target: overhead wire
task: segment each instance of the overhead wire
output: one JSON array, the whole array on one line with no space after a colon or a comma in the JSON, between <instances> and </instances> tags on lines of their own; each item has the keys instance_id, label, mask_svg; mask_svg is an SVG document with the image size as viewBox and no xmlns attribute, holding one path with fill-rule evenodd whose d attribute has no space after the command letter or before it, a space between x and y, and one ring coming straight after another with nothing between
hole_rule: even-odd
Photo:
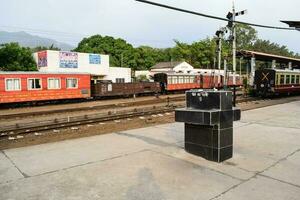
<instances>
[{"instance_id":1,"label":"overhead wire","mask_svg":"<svg viewBox=\"0 0 300 200\"><path fill-rule=\"evenodd\" d=\"M184 9L164 4L154 2L145 0L134 0L138 2L139 2L156 6L165 8L182 12L187 13L204 17L218 20L230 22L234 22L235 23L248 25L257 27L273 29L288 30L298 30L295 28L287 27L289 28L283 27L274 26L264 25L258 24L241 21L236 21L238 20L233 21L229 20L229 19L216 16L206 14L197 12Z\"/></svg>"}]
</instances>

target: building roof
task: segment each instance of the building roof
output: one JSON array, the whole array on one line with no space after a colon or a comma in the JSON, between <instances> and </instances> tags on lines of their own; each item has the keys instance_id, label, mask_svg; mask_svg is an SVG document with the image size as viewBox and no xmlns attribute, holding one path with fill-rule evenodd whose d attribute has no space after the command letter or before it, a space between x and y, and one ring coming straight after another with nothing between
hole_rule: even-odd
<instances>
[{"instance_id":1,"label":"building roof","mask_svg":"<svg viewBox=\"0 0 300 200\"><path fill-rule=\"evenodd\" d=\"M278 62L287 63L292 62L294 64L298 64L296 65L300 66L300 59L296 58L289 57L272 54L271 54L260 52L246 50L242 50L238 52L238 56L247 57L245 58L254 57L257 59L255 60L265 61L269 61L276 60Z\"/></svg>"},{"instance_id":2,"label":"building roof","mask_svg":"<svg viewBox=\"0 0 300 200\"><path fill-rule=\"evenodd\" d=\"M152 67L150 68L153 69L160 69L169 68L173 68L180 64L184 62L185 61L178 61L174 62L162 62L158 63Z\"/></svg>"},{"instance_id":3,"label":"building roof","mask_svg":"<svg viewBox=\"0 0 300 200\"><path fill-rule=\"evenodd\" d=\"M300 28L300 21L280 21L287 24L291 27Z\"/></svg>"}]
</instances>

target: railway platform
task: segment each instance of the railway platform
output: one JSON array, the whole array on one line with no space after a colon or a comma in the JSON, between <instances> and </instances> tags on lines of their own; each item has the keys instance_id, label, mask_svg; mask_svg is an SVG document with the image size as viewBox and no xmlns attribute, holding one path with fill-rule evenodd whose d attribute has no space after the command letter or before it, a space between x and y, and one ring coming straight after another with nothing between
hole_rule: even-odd
<instances>
[{"instance_id":1,"label":"railway platform","mask_svg":"<svg viewBox=\"0 0 300 200\"><path fill-rule=\"evenodd\" d=\"M0 151L0 199L208 199L229 200L252 199L273 199L299 199L300 193L300 101L288 103L242 112L242 120L234 123L234 151L233 158L221 163L214 163L185 152L183 148L183 123L173 123L103 135L89 137L14 149Z\"/></svg>"}]
</instances>

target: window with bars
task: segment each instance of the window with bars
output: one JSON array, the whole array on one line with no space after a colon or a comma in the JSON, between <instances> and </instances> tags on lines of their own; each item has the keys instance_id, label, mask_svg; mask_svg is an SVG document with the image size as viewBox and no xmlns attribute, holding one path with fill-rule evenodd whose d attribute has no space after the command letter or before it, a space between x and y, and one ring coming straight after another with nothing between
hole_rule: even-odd
<instances>
[{"instance_id":1,"label":"window with bars","mask_svg":"<svg viewBox=\"0 0 300 200\"><path fill-rule=\"evenodd\" d=\"M61 82L59 78L48 78L48 89L60 89L61 87L61 83L59 82Z\"/></svg>"},{"instance_id":2,"label":"window with bars","mask_svg":"<svg viewBox=\"0 0 300 200\"><path fill-rule=\"evenodd\" d=\"M69 89L74 88L78 88L78 79L76 78L67 78L66 81L66 88Z\"/></svg>"},{"instance_id":3,"label":"window with bars","mask_svg":"<svg viewBox=\"0 0 300 200\"><path fill-rule=\"evenodd\" d=\"M280 75L280 84L284 84L285 76L284 75Z\"/></svg>"},{"instance_id":4,"label":"window with bars","mask_svg":"<svg viewBox=\"0 0 300 200\"><path fill-rule=\"evenodd\" d=\"M297 75L296 78L296 84L300 84L300 75Z\"/></svg>"},{"instance_id":5,"label":"window with bars","mask_svg":"<svg viewBox=\"0 0 300 200\"><path fill-rule=\"evenodd\" d=\"M291 84L294 84L295 82L295 75L291 75Z\"/></svg>"},{"instance_id":6,"label":"window with bars","mask_svg":"<svg viewBox=\"0 0 300 200\"><path fill-rule=\"evenodd\" d=\"M27 80L27 84L28 90L37 90L42 88L41 81L41 79L39 78L31 78Z\"/></svg>"},{"instance_id":7,"label":"window with bars","mask_svg":"<svg viewBox=\"0 0 300 200\"><path fill-rule=\"evenodd\" d=\"M123 78L116 78L116 83L125 83L125 79Z\"/></svg>"},{"instance_id":8,"label":"window with bars","mask_svg":"<svg viewBox=\"0 0 300 200\"><path fill-rule=\"evenodd\" d=\"M17 91L21 90L21 79L17 78L9 78L5 80L5 87L6 91Z\"/></svg>"},{"instance_id":9,"label":"window with bars","mask_svg":"<svg viewBox=\"0 0 300 200\"><path fill-rule=\"evenodd\" d=\"M285 84L290 84L290 75L286 75L286 80Z\"/></svg>"}]
</instances>

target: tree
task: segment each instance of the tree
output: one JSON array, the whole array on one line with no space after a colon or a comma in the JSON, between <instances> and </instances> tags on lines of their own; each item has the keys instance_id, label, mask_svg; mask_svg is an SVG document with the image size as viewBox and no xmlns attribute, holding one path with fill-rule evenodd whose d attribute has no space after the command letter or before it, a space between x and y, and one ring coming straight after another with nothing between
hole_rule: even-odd
<instances>
[{"instance_id":1,"label":"tree","mask_svg":"<svg viewBox=\"0 0 300 200\"><path fill-rule=\"evenodd\" d=\"M20 47L18 43L7 43L9 44L4 44L0 45L0 70L7 71L36 71L37 69L36 64L33 58L31 49L30 48Z\"/></svg>"},{"instance_id":2,"label":"tree","mask_svg":"<svg viewBox=\"0 0 300 200\"><path fill-rule=\"evenodd\" d=\"M78 46L73 50L78 52L93 53L106 54L110 55L110 65L114 66L129 67L135 69L137 66L136 60L138 56L136 51L131 44L127 43L125 40L121 39L116 39L112 37L108 36L95 35L88 38L84 38L78 45Z\"/></svg>"},{"instance_id":3,"label":"tree","mask_svg":"<svg viewBox=\"0 0 300 200\"><path fill-rule=\"evenodd\" d=\"M236 35L237 49L249 49L257 40L258 39L257 32L254 28L248 25L242 24L237 24L236 27Z\"/></svg>"},{"instance_id":4,"label":"tree","mask_svg":"<svg viewBox=\"0 0 300 200\"><path fill-rule=\"evenodd\" d=\"M265 40L259 39L249 48L256 51L258 51L273 54L284 56L294 57L295 55L293 52L289 51L289 50L286 46L282 46L278 44L272 42L268 40Z\"/></svg>"}]
</instances>

